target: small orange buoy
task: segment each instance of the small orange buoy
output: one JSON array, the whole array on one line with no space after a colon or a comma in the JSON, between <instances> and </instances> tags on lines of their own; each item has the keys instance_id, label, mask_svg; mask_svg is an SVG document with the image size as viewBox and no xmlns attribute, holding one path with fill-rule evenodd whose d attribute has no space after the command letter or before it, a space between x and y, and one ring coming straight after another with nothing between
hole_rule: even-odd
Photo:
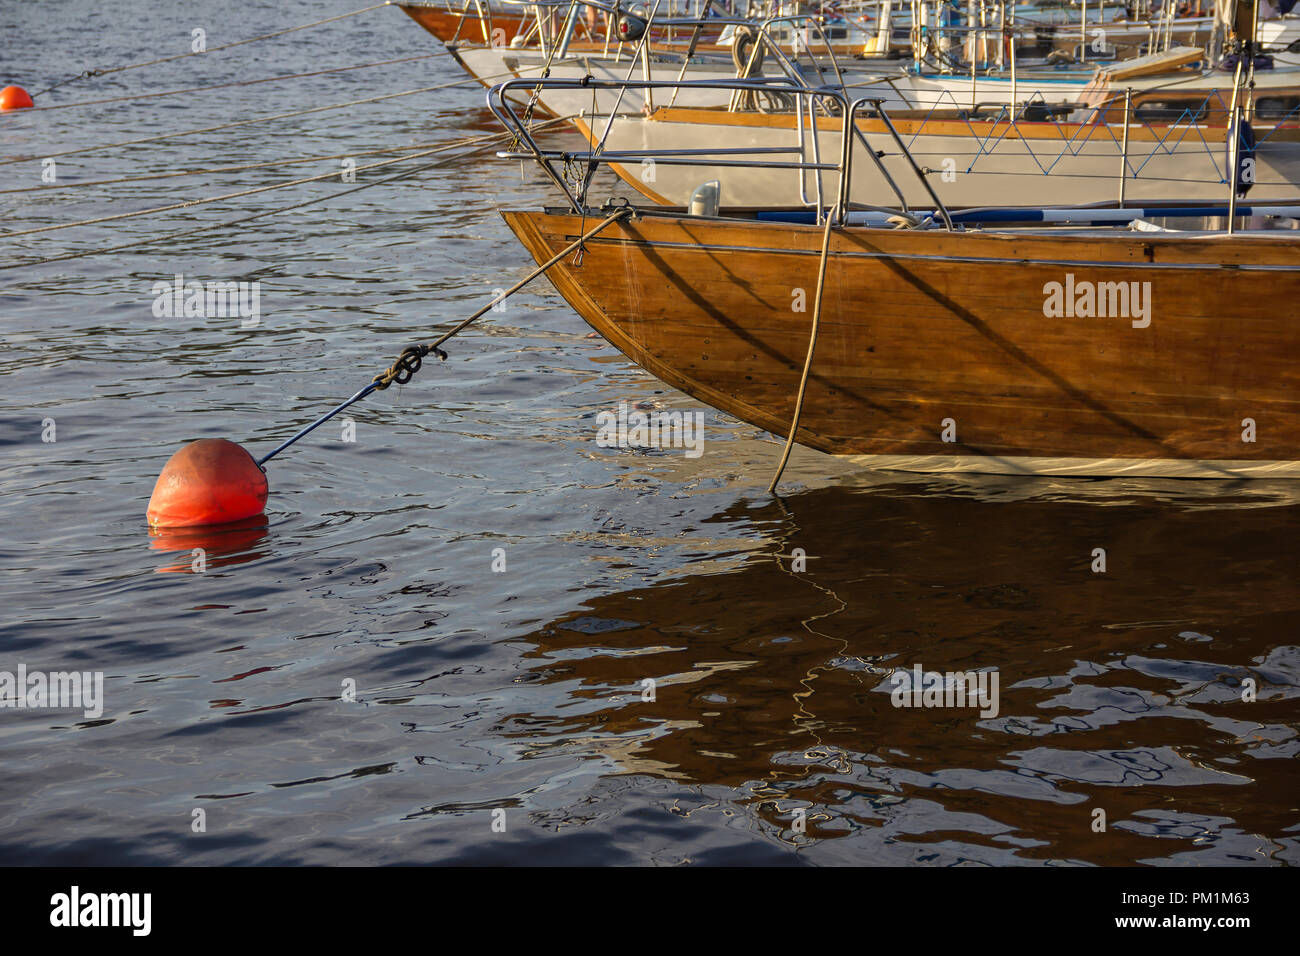
<instances>
[{"instance_id":1,"label":"small orange buoy","mask_svg":"<svg viewBox=\"0 0 1300 956\"><path fill-rule=\"evenodd\" d=\"M252 457L242 446L224 439L203 439L186 444L168 460L157 481L147 509L147 520L152 527L188 527L235 522L262 514L267 500L268 486L265 474Z\"/></svg>"},{"instance_id":2,"label":"small orange buoy","mask_svg":"<svg viewBox=\"0 0 1300 956\"><path fill-rule=\"evenodd\" d=\"M23 88L11 85L0 90L0 111L7 111L32 108L34 103L31 97Z\"/></svg>"}]
</instances>

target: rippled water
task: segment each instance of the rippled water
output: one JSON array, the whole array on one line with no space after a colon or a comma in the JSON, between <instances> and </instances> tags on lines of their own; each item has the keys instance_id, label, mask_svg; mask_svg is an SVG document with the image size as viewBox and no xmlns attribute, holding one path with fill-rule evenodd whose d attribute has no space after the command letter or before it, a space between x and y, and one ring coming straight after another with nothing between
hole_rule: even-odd
<instances>
[{"instance_id":1,"label":"rippled water","mask_svg":"<svg viewBox=\"0 0 1300 956\"><path fill-rule=\"evenodd\" d=\"M0 709L0 861L12 863L711 863L1280 864L1300 861L1296 792L1300 499L1290 485L935 479L855 471L811 453L796 454L784 500L763 494L780 449L769 436L708 410L704 456L598 448L595 415L624 401L694 409L594 337L550 287L539 284L451 344L451 360L354 408L355 443L334 422L271 463L267 523L217 535L149 536L142 515L159 468L175 448L194 437L231 437L260 454L381 370L402 347L462 318L532 267L495 210L555 201L536 174L483 155L257 221L137 248L0 271L3 394L0 398L0 669L104 671L105 712ZM442 58L174 97L0 116L0 190L7 232L197 199L383 159L366 150L450 141L494 130L480 90L467 86L134 146L54 156L60 184L323 155L303 165L37 192L44 156L459 80L455 65ZM35 90L77 72L184 52L200 26L210 46L356 9L348 3L8 4L0 10L0 79ZM46 106L435 53L439 44L391 7L257 44L73 83L38 99ZM348 189L334 180L171 212L8 239L1 264L136 242ZM889 673L913 667L999 672L1000 713L892 707ZM152 285L185 278L260 282L262 321L154 317ZM207 549L207 571L191 571L194 547Z\"/></svg>"}]
</instances>

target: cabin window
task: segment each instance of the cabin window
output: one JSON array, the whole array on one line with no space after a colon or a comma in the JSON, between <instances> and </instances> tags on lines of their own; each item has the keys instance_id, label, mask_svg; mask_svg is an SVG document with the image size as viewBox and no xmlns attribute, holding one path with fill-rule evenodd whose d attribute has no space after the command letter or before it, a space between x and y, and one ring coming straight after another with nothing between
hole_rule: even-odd
<instances>
[{"instance_id":1,"label":"cabin window","mask_svg":"<svg viewBox=\"0 0 1300 956\"><path fill-rule=\"evenodd\" d=\"M1204 120L1209 110L1208 104L1203 100L1147 100L1138 103L1135 107L1135 115L1138 120L1144 122L1199 122Z\"/></svg>"},{"instance_id":2,"label":"cabin window","mask_svg":"<svg viewBox=\"0 0 1300 956\"><path fill-rule=\"evenodd\" d=\"M1256 115L1259 119L1282 120L1290 118L1295 119L1300 111L1300 97L1292 96L1281 96L1277 97L1262 97L1257 100L1255 106Z\"/></svg>"}]
</instances>

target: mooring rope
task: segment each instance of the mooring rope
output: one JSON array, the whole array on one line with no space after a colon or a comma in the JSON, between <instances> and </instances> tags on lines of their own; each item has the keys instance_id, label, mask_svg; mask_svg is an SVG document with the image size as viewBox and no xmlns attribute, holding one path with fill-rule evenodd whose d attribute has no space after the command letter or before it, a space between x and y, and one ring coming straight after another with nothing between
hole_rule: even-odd
<instances>
[{"instance_id":1,"label":"mooring rope","mask_svg":"<svg viewBox=\"0 0 1300 956\"><path fill-rule=\"evenodd\" d=\"M390 4L386 1L339 15L322 19L298 26L229 43L199 51L192 50L188 52L110 68L88 70L52 85L32 96L38 96L78 80L97 77L194 56L201 56L242 45L280 36L358 15Z\"/></svg>"},{"instance_id":2,"label":"mooring rope","mask_svg":"<svg viewBox=\"0 0 1300 956\"><path fill-rule=\"evenodd\" d=\"M473 148L466 153L430 163L368 183L239 218L137 239L124 243L53 256L2 264L0 270L33 266L138 248L169 239L187 238L198 233L237 226L255 220L324 202L363 190L410 177L418 173L445 165L492 148L496 144L504 142L509 134L503 132L486 138L485 145ZM542 128L567 121L571 117L562 117L538 125Z\"/></svg>"},{"instance_id":3,"label":"mooring rope","mask_svg":"<svg viewBox=\"0 0 1300 956\"><path fill-rule=\"evenodd\" d=\"M421 368L425 357L435 353L442 361L448 357L440 346L486 314L507 298L526 286L596 235L614 223L630 215L634 210L630 207L624 206L615 210L599 224L595 226L470 316L430 343L407 346L390 367L378 375L352 396L302 429L257 461L260 466L344 410L375 391L387 389L392 384L406 384Z\"/></svg>"},{"instance_id":4,"label":"mooring rope","mask_svg":"<svg viewBox=\"0 0 1300 956\"><path fill-rule=\"evenodd\" d=\"M443 50L430 53L341 67L267 77L249 80L242 80L159 92L131 94L101 99L43 106L35 106L25 109L27 113L75 108L173 96L219 89L249 86L292 79L307 78L450 55L450 51Z\"/></svg>"},{"instance_id":5,"label":"mooring rope","mask_svg":"<svg viewBox=\"0 0 1300 956\"><path fill-rule=\"evenodd\" d=\"M798 428L818 336L829 252L830 240L836 210L833 206L827 213L820 258L810 337L803 370L798 389L792 421L780 462L768 488L768 494L774 494L788 461Z\"/></svg>"},{"instance_id":6,"label":"mooring rope","mask_svg":"<svg viewBox=\"0 0 1300 956\"><path fill-rule=\"evenodd\" d=\"M445 143L427 142L403 146L372 148L341 153L317 155L297 158L165 172L98 180L77 180L61 183L43 184L5 189L0 189L0 194L26 193L141 182L172 178L246 171L284 166L292 166L337 159L418 151L435 147L467 145L483 138L477 137Z\"/></svg>"},{"instance_id":7,"label":"mooring rope","mask_svg":"<svg viewBox=\"0 0 1300 956\"><path fill-rule=\"evenodd\" d=\"M71 222L55 224L15 231L0 233L1 240L83 226L94 225L188 208L221 201L240 198L256 194L334 178L340 175L339 169L325 173L209 197ZM454 146L440 146L409 155L393 158L355 167L353 172L358 173L392 165L440 152L445 152Z\"/></svg>"},{"instance_id":8,"label":"mooring rope","mask_svg":"<svg viewBox=\"0 0 1300 956\"><path fill-rule=\"evenodd\" d=\"M400 97L481 83L476 79L466 79L441 84L345 102L241 120L209 127L179 131L156 136L61 151L0 160L0 165L5 165L93 152L125 146L145 144L185 136L218 131L258 123L288 118L387 100ZM483 78L483 82L514 75L510 70Z\"/></svg>"}]
</instances>

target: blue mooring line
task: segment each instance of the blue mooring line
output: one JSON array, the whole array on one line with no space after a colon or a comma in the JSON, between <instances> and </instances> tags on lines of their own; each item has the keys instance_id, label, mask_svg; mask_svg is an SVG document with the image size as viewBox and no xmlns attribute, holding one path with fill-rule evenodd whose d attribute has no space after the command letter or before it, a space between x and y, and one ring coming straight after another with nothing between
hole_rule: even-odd
<instances>
[{"instance_id":1,"label":"blue mooring line","mask_svg":"<svg viewBox=\"0 0 1300 956\"><path fill-rule=\"evenodd\" d=\"M378 388L380 383L372 381L347 400L343 402L327 413L302 429L266 455L256 460L256 464L261 467L272 458L351 405L365 397Z\"/></svg>"}]
</instances>

